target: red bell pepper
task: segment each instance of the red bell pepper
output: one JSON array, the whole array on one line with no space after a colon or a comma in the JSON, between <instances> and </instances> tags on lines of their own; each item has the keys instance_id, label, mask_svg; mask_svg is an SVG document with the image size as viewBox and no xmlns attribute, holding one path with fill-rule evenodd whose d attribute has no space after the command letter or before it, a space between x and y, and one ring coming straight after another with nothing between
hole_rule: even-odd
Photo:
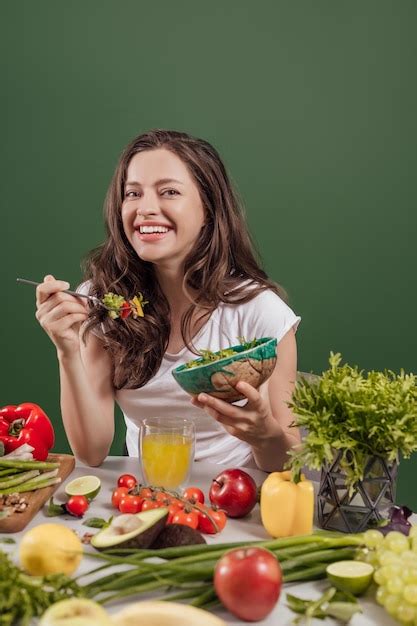
<instances>
[{"instance_id":1,"label":"red bell pepper","mask_svg":"<svg viewBox=\"0 0 417 626\"><path fill-rule=\"evenodd\" d=\"M6 454L26 443L34 448L32 453L34 458L42 461L46 459L48 455L48 451L53 447L55 439L53 426L46 414L37 404L27 402L19 405L8 405L0 409L0 439L4 444Z\"/></svg>"}]
</instances>

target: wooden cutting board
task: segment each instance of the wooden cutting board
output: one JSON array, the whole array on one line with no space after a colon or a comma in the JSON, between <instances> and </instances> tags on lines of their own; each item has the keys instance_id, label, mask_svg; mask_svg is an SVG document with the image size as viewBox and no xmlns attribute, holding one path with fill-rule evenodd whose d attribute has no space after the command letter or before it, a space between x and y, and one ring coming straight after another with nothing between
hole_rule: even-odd
<instances>
[{"instance_id":1,"label":"wooden cutting board","mask_svg":"<svg viewBox=\"0 0 417 626\"><path fill-rule=\"evenodd\" d=\"M74 456L66 454L58 454L52 453L48 455L48 461L60 463L57 476L61 478L61 482L44 488L29 492L22 493L28 503L28 505L24 512L18 513L14 513L6 518L0 519L0 533L14 533L23 530L41 508L48 500L54 492L70 474L73 470L75 465L75 460Z\"/></svg>"}]
</instances>

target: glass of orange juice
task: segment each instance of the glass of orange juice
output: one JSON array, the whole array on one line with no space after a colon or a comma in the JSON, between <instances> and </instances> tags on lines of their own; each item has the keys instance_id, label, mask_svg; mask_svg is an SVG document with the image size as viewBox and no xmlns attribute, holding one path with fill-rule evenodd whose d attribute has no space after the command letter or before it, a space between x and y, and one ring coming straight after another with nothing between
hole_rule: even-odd
<instances>
[{"instance_id":1,"label":"glass of orange juice","mask_svg":"<svg viewBox=\"0 0 417 626\"><path fill-rule=\"evenodd\" d=\"M142 473L145 483L154 486L163 487L167 489L179 489L186 484L189 477L192 463L194 459L195 439L195 429L194 422L185 418L167 417L153 417L144 419L141 424L139 432L139 447Z\"/></svg>"}]
</instances>

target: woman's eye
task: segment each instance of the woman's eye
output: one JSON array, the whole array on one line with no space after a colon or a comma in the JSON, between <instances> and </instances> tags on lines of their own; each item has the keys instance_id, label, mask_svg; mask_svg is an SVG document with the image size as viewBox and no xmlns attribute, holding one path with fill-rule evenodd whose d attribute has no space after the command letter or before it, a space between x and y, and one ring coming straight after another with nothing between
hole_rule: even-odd
<instances>
[{"instance_id":1,"label":"woman's eye","mask_svg":"<svg viewBox=\"0 0 417 626\"><path fill-rule=\"evenodd\" d=\"M125 192L125 198L130 198L137 197L138 193L139 192L130 190Z\"/></svg>"},{"instance_id":2,"label":"woman's eye","mask_svg":"<svg viewBox=\"0 0 417 626\"><path fill-rule=\"evenodd\" d=\"M179 192L174 189L167 189L162 192L162 196L163 195L167 194L168 196L179 195Z\"/></svg>"}]
</instances>

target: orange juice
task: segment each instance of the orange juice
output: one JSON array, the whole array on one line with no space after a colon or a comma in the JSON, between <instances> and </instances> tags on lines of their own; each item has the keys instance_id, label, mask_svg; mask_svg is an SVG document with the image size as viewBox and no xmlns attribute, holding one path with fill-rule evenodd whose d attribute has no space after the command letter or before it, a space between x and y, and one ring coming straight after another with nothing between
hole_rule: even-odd
<instances>
[{"instance_id":1,"label":"orange juice","mask_svg":"<svg viewBox=\"0 0 417 626\"><path fill-rule=\"evenodd\" d=\"M147 434L143 437L142 446L142 467L145 474L146 481L151 485L164 487L168 489L174 489L186 481L190 466L192 450L192 438L183 435L171 433L157 433L155 434Z\"/></svg>"}]
</instances>

